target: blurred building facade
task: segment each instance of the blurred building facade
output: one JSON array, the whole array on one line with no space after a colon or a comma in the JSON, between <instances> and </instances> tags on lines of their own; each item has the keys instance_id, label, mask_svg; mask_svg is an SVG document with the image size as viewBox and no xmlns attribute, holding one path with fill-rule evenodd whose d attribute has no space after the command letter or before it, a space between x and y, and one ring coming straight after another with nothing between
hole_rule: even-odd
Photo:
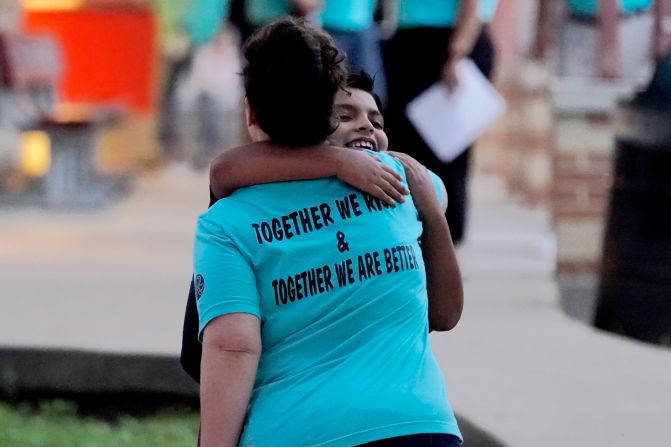
<instances>
[{"instance_id":1,"label":"blurred building facade","mask_svg":"<svg viewBox=\"0 0 671 447\"><path fill-rule=\"evenodd\" d=\"M628 101L649 81L655 61L667 38L661 25L666 19L666 0L628 2L602 1L588 18L577 15L574 1L559 19L565 23L558 44L558 61L555 71L557 75L551 85L554 120L553 143L553 202L552 213L558 246L557 276L565 308L570 315L593 321L602 263L604 237L613 172L616 136L619 130L618 107L623 101Z\"/></svg>"},{"instance_id":2,"label":"blurred building facade","mask_svg":"<svg viewBox=\"0 0 671 447\"><path fill-rule=\"evenodd\" d=\"M618 102L631 97L649 78L655 58L668 49L670 0L501 0L491 27L499 52L497 84L508 100L508 112L482 140L476 155L477 168L504 176L508 189L529 205L549 209L554 231L554 241L546 241L548 249L557 251L556 273L566 310L589 321L592 317L600 268L616 131ZM62 49L62 71L58 86L59 100L67 102L122 103L128 112L126 119L101 134L96 150L98 166L109 171L142 166L160 157L157 139L157 96L161 79L159 42L176 20L170 16L185 8L186 0L152 2L148 0L0 0L0 33L46 34L56 37ZM20 134L6 130L6 114L0 116L0 167L18 163L14 148L20 145ZM211 90L219 90L220 77L199 80ZM203 73L213 73L209 59L202 59ZM230 44L209 48L225 54ZM156 3L166 11L157 18Z\"/></svg>"},{"instance_id":3,"label":"blurred building facade","mask_svg":"<svg viewBox=\"0 0 671 447\"><path fill-rule=\"evenodd\" d=\"M668 0L598 1L582 0L552 1L502 0L493 27L501 50L498 83L508 101L508 113L485 137L477 156L482 170L502 174L510 190L531 206L546 207L550 213L554 235L547 248L556 250L556 276L560 289L564 310L573 316L592 323L597 300L609 196L612 184L613 160L618 124L618 104L630 99L649 81L656 58L669 49L669 25L671 4Z\"/></svg>"},{"instance_id":4,"label":"blurred building facade","mask_svg":"<svg viewBox=\"0 0 671 447\"><path fill-rule=\"evenodd\" d=\"M117 103L128 111L125 121L103 133L99 143L98 158L101 169L110 171L126 169L154 157L158 150L155 141L156 86L159 76L156 22L152 2L144 0L43 1L30 0L25 2L26 10L24 25L26 32L32 34L50 34L57 38L62 47L65 70L59 89L62 101L101 104Z\"/></svg>"},{"instance_id":5,"label":"blurred building facade","mask_svg":"<svg viewBox=\"0 0 671 447\"><path fill-rule=\"evenodd\" d=\"M0 170L3 174L0 191L13 202L13 196L33 196L30 191L50 191L50 184L60 186L64 197L77 189L65 187L93 176L132 170L154 157L158 151L154 136L155 98L158 75L156 26L152 1L141 0L4 0L0 5L0 65L2 72L0 79L0 137L1 143ZM68 139L64 146L57 147L62 138ZM74 181L82 169L88 171ZM63 158L54 155L68 152ZM109 120L113 109L115 120Z\"/></svg>"}]
</instances>

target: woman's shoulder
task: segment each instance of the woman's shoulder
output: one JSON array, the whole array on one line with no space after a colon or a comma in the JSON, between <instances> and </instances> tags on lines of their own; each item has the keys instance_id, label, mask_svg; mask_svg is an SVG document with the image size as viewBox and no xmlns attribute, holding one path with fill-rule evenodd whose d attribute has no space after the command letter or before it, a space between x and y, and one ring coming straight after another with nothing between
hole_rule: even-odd
<instances>
[{"instance_id":1,"label":"woman's shoulder","mask_svg":"<svg viewBox=\"0 0 671 447\"><path fill-rule=\"evenodd\" d=\"M383 163L391 167L398 172L405 178L405 172L402 165L397 159L385 152L377 152L369 151L378 156L379 160Z\"/></svg>"}]
</instances>

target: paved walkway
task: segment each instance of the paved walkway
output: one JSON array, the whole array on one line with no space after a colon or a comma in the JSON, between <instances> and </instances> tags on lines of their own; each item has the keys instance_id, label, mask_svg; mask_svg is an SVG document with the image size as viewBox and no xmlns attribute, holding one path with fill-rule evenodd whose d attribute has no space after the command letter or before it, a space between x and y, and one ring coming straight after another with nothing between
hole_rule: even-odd
<instances>
[{"instance_id":1,"label":"paved walkway","mask_svg":"<svg viewBox=\"0 0 671 447\"><path fill-rule=\"evenodd\" d=\"M553 252L547 215L524 209L497 192L503 189L495 180L479 178L474 185L475 203L468 242L459 252L465 282L466 302L465 313L454 332L434 336L434 345L446 375L451 400L459 412L512 447L598 447L662 446L670 445L669 405L671 401L671 350L654 347L600 332L567 317L560 311L558 293L552 274Z\"/></svg>"},{"instance_id":2,"label":"paved walkway","mask_svg":"<svg viewBox=\"0 0 671 447\"><path fill-rule=\"evenodd\" d=\"M597 332L563 315L559 309L557 291L552 275L553 252L547 215L521 208L499 192L503 189L494 179L479 177L474 182L474 204L468 243L458 251L466 285L466 309L460 325L452 332L433 335L434 346L445 372L451 400L458 412L513 447L598 446L668 445L671 434L668 406L671 401L671 352ZM191 268L191 246L195 217L207 204L207 177L184 170L172 170L142 177L129 198L102 211L73 213L24 209L0 211L0 345L27 348L42 347L116 353L177 355L179 349L184 301Z\"/></svg>"},{"instance_id":3,"label":"paved walkway","mask_svg":"<svg viewBox=\"0 0 671 447\"><path fill-rule=\"evenodd\" d=\"M0 345L57 347L111 352L172 354L179 353L183 312L192 268L191 253L196 217L206 207L209 199L206 174L196 174L182 166L160 173L146 175L139 179L130 197L103 210L77 213L22 209L0 211L0 279L3 311L0 315Z\"/></svg>"}]
</instances>

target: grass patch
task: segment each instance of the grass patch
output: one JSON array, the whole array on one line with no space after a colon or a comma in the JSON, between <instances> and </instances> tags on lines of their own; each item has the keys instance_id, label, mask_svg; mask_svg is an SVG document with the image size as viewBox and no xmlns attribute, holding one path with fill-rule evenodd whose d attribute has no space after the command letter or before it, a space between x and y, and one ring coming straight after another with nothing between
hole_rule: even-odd
<instances>
[{"instance_id":1,"label":"grass patch","mask_svg":"<svg viewBox=\"0 0 671 447\"><path fill-rule=\"evenodd\" d=\"M124 415L119 416L112 422L80 415L75 404L60 400L41 403L34 407L26 404L12 405L0 402L0 447L149 447L153 446L168 447L192 447L196 445L198 422L197 412L190 410L172 410L141 418Z\"/></svg>"}]
</instances>

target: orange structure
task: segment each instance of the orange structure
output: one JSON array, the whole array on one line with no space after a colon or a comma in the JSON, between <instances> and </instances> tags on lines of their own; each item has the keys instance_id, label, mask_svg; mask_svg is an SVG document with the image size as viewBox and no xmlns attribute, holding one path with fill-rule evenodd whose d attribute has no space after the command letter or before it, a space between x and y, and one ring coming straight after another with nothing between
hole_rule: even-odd
<instances>
[{"instance_id":1,"label":"orange structure","mask_svg":"<svg viewBox=\"0 0 671 447\"><path fill-rule=\"evenodd\" d=\"M56 35L62 46L65 71L61 87L62 100L69 102L98 102L121 101L133 112L148 112L154 107L156 56L155 24L152 11L148 8L138 7L129 8L126 2L121 2L121 7L115 9L113 2L106 2L106 8L83 7L72 10L29 10L26 15L25 28L28 33Z\"/></svg>"},{"instance_id":2,"label":"orange structure","mask_svg":"<svg viewBox=\"0 0 671 447\"><path fill-rule=\"evenodd\" d=\"M157 24L151 0L20 0L24 8L23 32L38 35L50 35L58 41L62 50L61 61L64 70L57 86L58 100L64 103L82 103L94 106L114 104L122 106L126 111L126 120L103 132L96 144L96 163L99 169L107 172L124 171L141 167L158 160L160 151L155 136L159 66Z\"/></svg>"}]
</instances>

